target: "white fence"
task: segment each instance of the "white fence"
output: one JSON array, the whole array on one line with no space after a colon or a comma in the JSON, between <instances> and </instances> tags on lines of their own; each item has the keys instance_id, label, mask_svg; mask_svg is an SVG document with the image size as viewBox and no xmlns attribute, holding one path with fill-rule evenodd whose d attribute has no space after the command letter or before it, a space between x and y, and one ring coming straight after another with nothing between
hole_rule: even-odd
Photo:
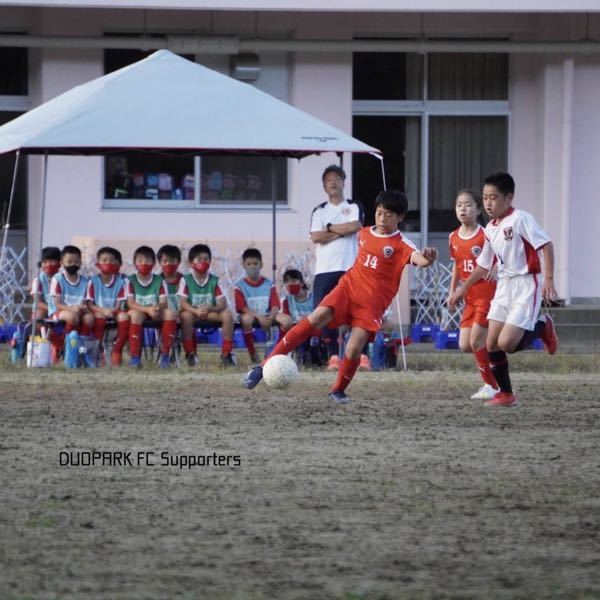
<instances>
[{"instance_id":1,"label":"white fence","mask_svg":"<svg viewBox=\"0 0 600 600\"><path fill-rule=\"evenodd\" d=\"M416 324L432 324L439 325L442 331L458 329L460 321L460 311L449 311L446 304L450 286L452 274L453 262L447 266L436 261L434 264L426 268L418 268L414 271L416 284L414 294L414 299L417 307Z\"/></svg>"},{"instance_id":2,"label":"white fence","mask_svg":"<svg viewBox=\"0 0 600 600\"><path fill-rule=\"evenodd\" d=\"M460 311L450 312L445 304L451 280L452 263L447 266L436 262L431 267L415 269L412 293L417 309L415 324L437 324L443 330L459 328ZM0 319L7 323L18 323L28 318L29 300L26 248L17 254L11 247L6 247L4 259L0 269ZM239 256L228 253L224 255L213 254L212 272L219 277L220 286L227 299L230 306L234 307L234 290L236 281L244 274ZM310 251L298 254L291 252L286 254L280 264L279 277L287 268L295 268L301 271L307 283L312 284L312 269L313 257ZM84 247L82 251L82 273L88 275L95 273L95 257ZM133 264L126 261L122 268L125 273L133 273ZM187 256L188 248L181 247L182 256ZM265 270L268 277L271 273Z\"/></svg>"},{"instance_id":3,"label":"white fence","mask_svg":"<svg viewBox=\"0 0 600 600\"><path fill-rule=\"evenodd\" d=\"M29 292L27 288L28 281L26 248L23 248L20 253L15 252L12 247L8 246L4 250L4 254L0 268L0 322L11 323L17 323L26 320L28 309L28 296Z\"/></svg>"}]
</instances>

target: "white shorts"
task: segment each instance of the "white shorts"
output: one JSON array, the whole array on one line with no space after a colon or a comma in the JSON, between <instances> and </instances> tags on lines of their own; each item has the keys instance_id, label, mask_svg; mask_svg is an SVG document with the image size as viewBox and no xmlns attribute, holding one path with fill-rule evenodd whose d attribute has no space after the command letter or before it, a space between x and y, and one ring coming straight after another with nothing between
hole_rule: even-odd
<instances>
[{"instance_id":1,"label":"white shorts","mask_svg":"<svg viewBox=\"0 0 600 600\"><path fill-rule=\"evenodd\" d=\"M496 291L488 315L488 320L494 320L510 324L525 330L534 330L541 306L541 279L539 275L532 274L509 277L503 277L498 280Z\"/></svg>"}]
</instances>

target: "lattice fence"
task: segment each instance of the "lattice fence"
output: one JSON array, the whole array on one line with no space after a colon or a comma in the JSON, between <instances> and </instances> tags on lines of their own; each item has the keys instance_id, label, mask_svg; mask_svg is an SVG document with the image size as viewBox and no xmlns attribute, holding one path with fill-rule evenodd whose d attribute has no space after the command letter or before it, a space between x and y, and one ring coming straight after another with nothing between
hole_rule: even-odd
<instances>
[{"instance_id":1,"label":"lattice fence","mask_svg":"<svg viewBox=\"0 0 600 600\"><path fill-rule=\"evenodd\" d=\"M436 261L432 266L425 268L417 268L414 272L416 287L415 285L414 299L417 307L416 324L432 324L439 325L442 330L448 330L457 329L460 322L460 310L450 312L446 304L452 276L453 262L446 266Z\"/></svg>"},{"instance_id":2,"label":"lattice fence","mask_svg":"<svg viewBox=\"0 0 600 600\"><path fill-rule=\"evenodd\" d=\"M27 287L28 281L26 248L22 249L18 254L12 247L6 246L4 252L4 257L0 257L2 264L0 264L0 321L7 323L18 323L29 318L27 313L28 307L27 305L29 292Z\"/></svg>"}]
</instances>

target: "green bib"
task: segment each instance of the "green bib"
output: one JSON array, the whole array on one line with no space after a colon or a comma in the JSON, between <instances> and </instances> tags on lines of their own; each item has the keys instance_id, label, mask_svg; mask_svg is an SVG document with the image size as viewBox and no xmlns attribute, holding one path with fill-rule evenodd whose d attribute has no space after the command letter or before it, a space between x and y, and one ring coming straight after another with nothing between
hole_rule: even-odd
<instances>
[{"instance_id":1,"label":"green bib","mask_svg":"<svg viewBox=\"0 0 600 600\"><path fill-rule=\"evenodd\" d=\"M200 286L196 281L191 273L184 276L187 286L188 294L187 301L195 308L202 305L216 306L216 290L219 278L212 274L210 274L204 285Z\"/></svg>"},{"instance_id":2,"label":"green bib","mask_svg":"<svg viewBox=\"0 0 600 600\"><path fill-rule=\"evenodd\" d=\"M151 282L147 285L142 285L138 280L136 274L128 276L134 291L134 301L143 306L149 306L158 305L163 279L162 275L153 274Z\"/></svg>"}]
</instances>

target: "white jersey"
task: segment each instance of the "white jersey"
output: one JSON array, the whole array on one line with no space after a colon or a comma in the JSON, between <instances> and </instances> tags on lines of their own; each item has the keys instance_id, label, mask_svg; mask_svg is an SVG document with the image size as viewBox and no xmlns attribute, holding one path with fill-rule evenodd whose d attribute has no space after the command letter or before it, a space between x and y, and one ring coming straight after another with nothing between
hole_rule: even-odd
<instances>
[{"instance_id":1,"label":"white jersey","mask_svg":"<svg viewBox=\"0 0 600 600\"><path fill-rule=\"evenodd\" d=\"M494 219L488 223L484 231L486 242L480 255L477 260L477 264L486 269L490 270L497 260L498 266L498 277L501 278L540 273L541 269L539 250L551 241L548 235L538 224L531 214L522 210L512 208L501 218Z\"/></svg>"},{"instance_id":2,"label":"white jersey","mask_svg":"<svg viewBox=\"0 0 600 600\"><path fill-rule=\"evenodd\" d=\"M357 255L357 233L344 236L326 244L317 244L315 249L316 261L314 274L346 271L353 265ZM328 201L317 206L312 212L310 232L323 231L329 222L333 225L357 221L362 225L364 217L362 207L359 203L349 200L343 200L340 204L336 205Z\"/></svg>"}]
</instances>

